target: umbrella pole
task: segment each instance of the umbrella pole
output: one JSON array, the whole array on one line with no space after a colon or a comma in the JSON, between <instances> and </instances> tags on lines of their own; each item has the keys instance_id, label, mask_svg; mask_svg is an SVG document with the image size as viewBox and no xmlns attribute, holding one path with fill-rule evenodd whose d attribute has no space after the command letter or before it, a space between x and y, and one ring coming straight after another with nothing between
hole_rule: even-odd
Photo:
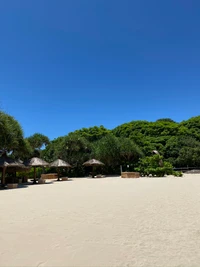
<instances>
[{"instance_id":1,"label":"umbrella pole","mask_svg":"<svg viewBox=\"0 0 200 267\"><path fill-rule=\"evenodd\" d=\"M94 178L94 166L92 166L92 178Z\"/></svg>"},{"instance_id":2,"label":"umbrella pole","mask_svg":"<svg viewBox=\"0 0 200 267\"><path fill-rule=\"evenodd\" d=\"M34 177L33 184L36 184L36 167L34 167Z\"/></svg>"},{"instance_id":3,"label":"umbrella pole","mask_svg":"<svg viewBox=\"0 0 200 267\"><path fill-rule=\"evenodd\" d=\"M2 178L1 185L4 186L5 186L5 179L6 167L3 167Z\"/></svg>"},{"instance_id":4,"label":"umbrella pole","mask_svg":"<svg viewBox=\"0 0 200 267\"><path fill-rule=\"evenodd\" d=\"M57 169L58 177L57 181L60 181L59 176L60 178L60 171L58 167Z\"/></svg>"}]
</instances>

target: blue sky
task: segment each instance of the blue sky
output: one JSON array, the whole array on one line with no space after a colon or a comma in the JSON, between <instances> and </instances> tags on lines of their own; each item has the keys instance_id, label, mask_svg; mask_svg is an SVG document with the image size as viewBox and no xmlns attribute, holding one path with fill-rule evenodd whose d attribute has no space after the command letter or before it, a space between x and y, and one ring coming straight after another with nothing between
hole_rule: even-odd
<instances>
[{"instance_id":1,"label":"blue sky","mask_svg":"<svg viewBox=\"0 0 200 267\"><path fill-rule=\"evenodd\" d=\"M200 0L170 0L166 1L154 0L28 0L2 0L0 4L0 22L1 28L0 55L0 108L12 115L23 125L25 137L39 131L52 139L83 127L97 126L102 125L111 129L123 123L135 120L148 120L153 121L159 118L169 117L177 121L181 121L200 114L199 110L200 100Z\"/></svg>"}]
</instances>

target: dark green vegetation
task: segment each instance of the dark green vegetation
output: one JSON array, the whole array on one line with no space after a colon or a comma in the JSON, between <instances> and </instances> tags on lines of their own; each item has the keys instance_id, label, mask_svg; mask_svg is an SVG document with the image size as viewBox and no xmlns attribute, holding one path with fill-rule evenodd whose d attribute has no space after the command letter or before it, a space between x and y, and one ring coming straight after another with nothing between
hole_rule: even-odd
<instances>
[{"instance_id":1,"label":"dark green vegetation","mask_svg":"<svg viewBox=\"0 0 200 267\"><path fill-rule=\"evenodd\" d=\"M152 174L152 161L160 156L148 157L152 155L152 150L158 150L163 159L164 166L156 166L157 172L161 174L171 172L172 166L177 167L200 167L200 116L194 117L186 121L178 123L168 118L160 119L154 122L142 121L134 121L120 125L113 130L109 130L102 126L98 127L84 128L55 139L51 141L44 135L37 133L30 137L24 138L22 129L19 123L12 117L0 111L0 150L9 152L14 157L19 157L23 160L34 156L38 156L50 162L58 158L61 158L70 163L73 167L70 175L77 176L83 176L91 170L82 166L83 162L89 159L94 158L98 159L105 163L104 173L115 174L120 173L120 164L126 172L128 164L128 170L132 171L147 165L147 169L150 169Z\"/></svg>"},{"instance_id":2,"label":"dark green vegetation","mask_svg":"<svg viewBox=\"0 0 200 267\"><path fill-rule=\"evenodd\" d=\"M1 111L0 112L0 151L9 153L14 158L20 158L23 160L30 158L34 156L40 156L42 147L50 143L48 137L45 136L41 134L37 133L32 136L28 138L24 138L24 136L22 128L18 121L13 117Z\"/></svg>"},{"instance_id":3,"label":"dark green vegetation","mask_svg":"<svg viewBox=\"0 0 200 267\"><path fill-rule=\"evenodd\" d=\"M136 169L136 171L140 172L141 176L155 176L162 177L165 175L170 175L174 174L178 177L178 173L173 171L173 167L171 163L164 161L162 156L158 155L154 155L149 157L141 158L139 161L139 165Z\"/></svg>"}]
</instances>

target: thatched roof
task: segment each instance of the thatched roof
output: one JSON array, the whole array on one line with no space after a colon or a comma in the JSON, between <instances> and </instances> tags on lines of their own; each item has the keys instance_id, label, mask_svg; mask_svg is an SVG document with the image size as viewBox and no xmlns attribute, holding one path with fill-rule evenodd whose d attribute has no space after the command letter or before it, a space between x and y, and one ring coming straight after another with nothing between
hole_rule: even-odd
<instances>
[{"instance_id":1,"label":"thatched roof","mask_svg":"<svg viewBox=\"0 0 200 267\"><path fill-rule=\"evenodd\" d=\"M59 159L56 160L48 165L50 166L48 167L64 167L62 168L67 167L69 168L72 167L71 165L63 160Z\"/></svg>"},{"instance_id":2,"label":"thatched roof","mask_svg":"<svg viewBox=\"0 0 200 267\"><path fill-rule=\"evenodd\" d=\"M47 166L50 164L40 158L34 157L32 158L24 163L26 166L38 167Z\"/></svg>"},{"instance_id":3,"label":"thatched roof","mask_svg":"<svg viewBox=\"0 0 200 267\"><path fill-rule=\"evenodd\" d=\"M21 167L21 168L25 167L23 163L21 163L23 162L19 160L15 160L11 158L4 154L4 156L3 154L0 158L0 167Z\"/></svg>"},{"instance_id":4,"label":"thatched roof","mask_svg":"<svg viewBox=\"0 0 200 267\"><path fill-rule=\"evenodd\" d=\"M82 164L85 166L96 166L103 165L105 164L100 161L95 159L90 159L92 160L88 160L88 161Z\"/></svg>"}]
</instances>

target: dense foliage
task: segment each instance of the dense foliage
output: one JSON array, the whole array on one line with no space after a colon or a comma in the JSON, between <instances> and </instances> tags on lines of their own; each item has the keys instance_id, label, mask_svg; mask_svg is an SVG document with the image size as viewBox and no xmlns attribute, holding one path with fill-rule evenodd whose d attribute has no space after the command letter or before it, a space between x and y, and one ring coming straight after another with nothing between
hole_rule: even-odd
<instances>
[{"instance_id":1,"label":"dense foliage","mask_svg":"<svg viewBox=\"0 0 200 267\"><path fill-rule=\"evenodd\" d=\"M127 123L121 125L112 130L108 130L104 126L85 128L81 129L50 141L47 136L37 133L27 138L24 138L22 129L19 123L11 116L3 112L0 112L0 150L9 152L14 157L24 159L34 156L39 156L49 162L59 158L67 161L74 167L71 172L71 175L76 176L84 175L91 170L82 166L83 162L89 159L94 158L98 159L105 163L104 173L116 174L120 172L120 164L124 170L134 170L138 167L142 168L142 164L146 164L145 161L151 161L152 151L157 149L164 160L165 164L162 168L180 167L200 167L200 116L194 117L182 122L178 123L168 118L163 118L154 122L142 121L134 121ZM161 166L156 167L161 169ZM162 170L159 171L163 174Z\"/></svg>"},{"instance_id":2,"label":"dense foliage","mask_svg":"<svg viewBox=\"0 0 200 267\"><path fill-rule=\"evenodd\" d=\"M22 155L22 153L26 153L30 152L30 148L29 145L24 138L23 133L22 127L20 125L17 120L16 120L11 116L1 111L0 112L0 151L12 153L18 155Z\"/></svg>"},{"instance_id":3,"label":"dense foliage","mask_svg":"<svg viewBox=\"0 0 200 267\"><path fill-rule=\"evenodd\" d=\"M0 151L3 152L9 153L13 158L18 158L25 159L30 158L34 156L40 156L41 148L49 143L49 139L45 136L37 133L30 137L26 138L24 138L24 134L21 126L17 120L13 117L1 111L0 112Z\"/></svg>"},{"instance_id":4,"label":"dense foliage","mask_svg":"<svg viewBox=\"0 0 200 267\"><path fill-rule=\"evenodd\" d=\"M177 123L170 119L160 119L155 122L141 121L132 121L132 122L123 124L117 127L112 131L116 136L120 137L124 137L128 138L132 140L140 147L142 151L146 156L150 156L153 149L155 149L159 151L162 156L176 167L184 167L188 166L195 167L200 167L200 116L198 116L182 122L181 123Z\"/></svg>"},{"instance_id":5,"label":"dense foliage","mask_svg":"<svg viewBox=\"0 0 200 267\"><path fill-rule=\"evenodd\" d=\"M39 133L36 133L31 136L27 138L26 139L26 140L29 144L32 150L32 156L40 157L41 155L41 149L46 147L50 142L48 137L44 135Z\"/></svg>"},{"instance_id":6,"label":"dense foliage","mask_svg":"<svg viewBox=\"0 0 200 267\"><path fill-rule=\"evenodd\" d=\"M143 176L155 176L162 177L165 175L172 175L173 173L173 167L171 163L164 161L163 162L163 157L159 155L155 155L147 157L146 157L139 160L139 165L136 169L136 171L141 172L139 173Z\"/></svg>"}]
</instances>

